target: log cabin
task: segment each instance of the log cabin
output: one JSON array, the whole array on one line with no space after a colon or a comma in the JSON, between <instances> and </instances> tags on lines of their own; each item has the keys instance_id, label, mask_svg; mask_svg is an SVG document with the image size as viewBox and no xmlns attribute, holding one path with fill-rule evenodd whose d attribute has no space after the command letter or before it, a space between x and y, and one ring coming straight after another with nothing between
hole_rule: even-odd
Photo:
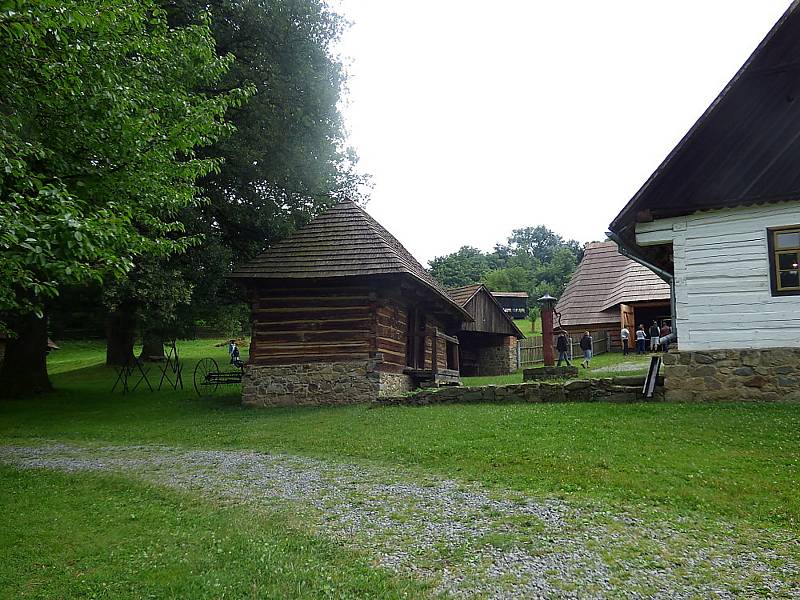
<instances>
[{"instance_id":1,"label":"log cabin","mask_svg":"<svg viewBox=\"0 0 800 600\"><path fill-rule=\"evenodd\" d=\"M800 2L795 0L721 93L612 222L609 235L619 243L621 250L671 283L677 348L665 357L665 383L667 400L800 400L800 168Z\"/></svg>"},{"instance_id":2,"label":"log cabin","mask_svg":"<svg viewBox=\"0 0 800 600\"><path fill-rule=\"evenodd\" d=\"M459 341L460 361L461 374L465 376L487 376L506 375L517 369L516 353L517 341L525 337L513 320L491 292L482 283L447 289L450 296L472 316L473 320L469 322L464 322L456 335Z\"/></svg>"},{"instance_id":3,"label":"log cabin","mask_svg":"<svg viewBox=\"0 0 800 600\"><path fill-rule=\"evenodd\" d=\"M620 331L623 326L627 327L633 339L636 328L641 324L648 329L654 320L659 322L670 321L670 286L648 268L620 254L617 243L611 241L586 243L583 258L556 305L556 330L563 329L573 338L579 338L584 331L609 333L612 349L621 349Z\"/></svg>"},{"instance_id":4,"label":"log cabin","mask_svg":"<svg viewBox=\"0 0 800 600\"><path fill-rule=\"evenodd\" d=\"M472 321L471 315L455 302L411 255L402 244L355 203L348 200L336 204L289 237L280 241L250 262L239 267L231 276L245 288L252 309L250 358L243 377L243 404L250 405L340 404L372 401L379 396L401 393L422 385L459 384L459 341L455 334L464 322Z\"/></svg>"},{"instance_id":5,"label":"log cabin","mask_svg":"<svg viewBox=\"0 0 800 600\"><path fill-rule=\"evenodd\" d=\"M528 303L529 301L529 293L522 291L517 291L505 292L493 291L491 293L501 306L506 313L510 315L512 319L524 319L528 317L529 311Z\"/></svg>"}]
</instances>

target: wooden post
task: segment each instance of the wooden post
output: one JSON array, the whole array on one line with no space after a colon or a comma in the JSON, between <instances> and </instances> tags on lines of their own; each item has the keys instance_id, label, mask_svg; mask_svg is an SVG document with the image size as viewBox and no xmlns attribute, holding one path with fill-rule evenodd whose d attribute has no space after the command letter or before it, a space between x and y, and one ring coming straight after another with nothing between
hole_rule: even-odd
<instances>
[{"instance_id":1,"label":"wooden post","mask_svg":"<svg viewBox=\"0 0 800 600\"><path fill-rule=\"evenodd\" d=\"M432 373L434 377L437 373L438 367L437 352L438 332L438 328L435 327L433 330L432 343Z\"/></svg>"},{"instance_id":2,"label":"wooden post","mask_svg":"<svg viewBox=\"0 0 800 600\"><path fill-rule=\"evenodd\" d=\"M555 366L553 331L553 307L546 303L541 310L543 348L544 366Z\"/></svg>"}]
</instances>

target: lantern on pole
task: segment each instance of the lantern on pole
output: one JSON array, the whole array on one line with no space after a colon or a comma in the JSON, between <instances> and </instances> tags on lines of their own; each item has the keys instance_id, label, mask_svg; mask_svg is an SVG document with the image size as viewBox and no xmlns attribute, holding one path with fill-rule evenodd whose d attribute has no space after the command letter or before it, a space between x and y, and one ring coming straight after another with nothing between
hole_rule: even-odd
<instances>
[{"instance_id":1,"label":"lantern on pole","mask_svg":"<svg viewBox=\"0 0 800 600\"><path fill-rule=\"evenodd\" d=\"M544 365L550 367L555 366L555 362L553 336L553 320L554 310L557 299L548 294L542 295L537 301L541 308L542 335L543 339L543 351Z\"/></svg>"}]
</instances>

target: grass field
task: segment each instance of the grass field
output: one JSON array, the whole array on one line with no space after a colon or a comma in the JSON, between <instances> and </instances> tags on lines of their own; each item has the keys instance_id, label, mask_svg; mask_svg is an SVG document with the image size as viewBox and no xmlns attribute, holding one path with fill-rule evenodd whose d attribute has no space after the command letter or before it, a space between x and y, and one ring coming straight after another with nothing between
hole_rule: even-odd
<instances>
[{"instance_id":1,"label":"grass field","mask_svg":"<svg viewBox=\"0 0 800 600\"><path fill-rule=\"evenodd\" d=\"M213 355L225 363L226 351L205 340L178 344L185 361L185 391L110 393L114 371L102 366L103 348L97 343L66 343L49 358L56 394L0 403L0 445L28 446L56 442L85 446L146 445L208 449L243 449L347 461L479 483L487 488L660 512L670 518L726 519L732 528L763 528L800 533L800 406L791 404L568 404L454 405L371 409L367 407L244 409L238 403L238 389L214 399L199 399L191 388L191 371L198 358ZM0 590L14 590L8 597L85 597L109 586L105 597L136 597L134 585L158 597L217 597L215 590L228 589L227 597L377 597L410 597L427 592L418 583L370 569L369 561L356 553L342 552L300 528L285 528L275 516L253 515L241 506L222 507L191 497L112 476L47 474L1 469L0 508L4 514L23 514L15 529L2 528L2 546L16 549L0 566ZM261 573L244 583L234 576L242 568L253 574L265 560L273 561L270 574Z\"/></svg>"},{"instance_id":2,"label":"grass field","mask_svg":"<svg viewBox=\"0 0 800 600\"><path fill-rule=\"evenodd\" d=\"M541 322L539 318L535 323L529 319L515 319L514 322L520 330L526 337L530 335L541 335Z\"/></svg>"}]
</instances>

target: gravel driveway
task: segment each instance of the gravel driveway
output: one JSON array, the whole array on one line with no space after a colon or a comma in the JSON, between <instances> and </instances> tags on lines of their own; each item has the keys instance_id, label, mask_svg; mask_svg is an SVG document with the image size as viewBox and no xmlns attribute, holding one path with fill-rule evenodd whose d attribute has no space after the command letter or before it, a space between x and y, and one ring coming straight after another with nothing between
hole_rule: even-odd
<instances>
[{"instance_id":1,"label":"gravel driveway","mask_svg":"<svg viewBox=\"0 0 800 600\"><path fill-rule=\"evenodd\" d=\"M85 448L62 445L36 447L0 446L0 462L26 469L44 468L70 472L103 471L125 474L152 483L200 493L210 497L250 503L263 510L289 509L315 531L372 557L375 564L395 572L432 581L437 591L461 598L699 598L800 597L800 545L790 532L755 530L723 521L711 522L694 517L667 519L656 512L614 511L607 506L571 503L492 490L447 479L429 478L379 467L340 463L295 456L238 451L185 450L156 446Z\"/></svg>"}]
</instances>

